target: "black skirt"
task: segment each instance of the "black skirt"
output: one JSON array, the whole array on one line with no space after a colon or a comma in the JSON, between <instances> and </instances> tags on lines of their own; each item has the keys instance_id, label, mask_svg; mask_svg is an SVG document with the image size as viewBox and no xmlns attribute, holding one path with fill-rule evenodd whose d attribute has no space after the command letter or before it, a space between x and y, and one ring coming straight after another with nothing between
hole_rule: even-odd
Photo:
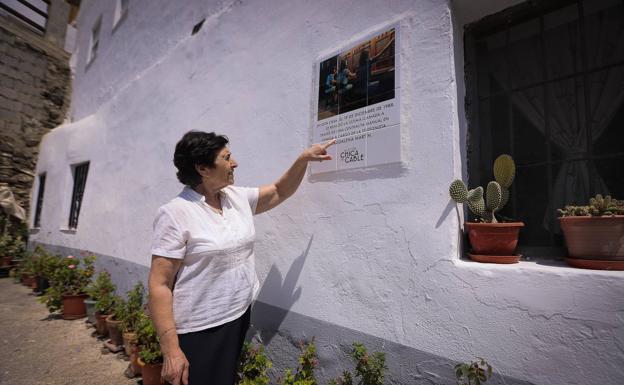
<instances>
[{"instance_id":1,"label":"black skirt","mask_svg":"<svg viewBox=\"0 0 624 385\"><path fill-rule=\"evenodd\" d=\"M189 385L234 385L237 379L236 375L241 351L250 322L251 306L240 318L221 325L200 331L178 335L180 346L190 364L189 369Z\"/></svg>"}]
</instances>

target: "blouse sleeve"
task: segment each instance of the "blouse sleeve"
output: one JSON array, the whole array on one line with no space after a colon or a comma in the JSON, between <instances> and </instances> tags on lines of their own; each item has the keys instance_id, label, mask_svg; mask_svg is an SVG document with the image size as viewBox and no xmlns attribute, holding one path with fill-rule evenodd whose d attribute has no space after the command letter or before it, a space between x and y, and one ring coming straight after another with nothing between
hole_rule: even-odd
<instances>
[{"instance_id":1,"label":"blouse sleeve","mask_svg":"<svg viewBox=\"0 0 624 385\"><path fill-rule=\"evenodd\" d=\"M183 236L182 232L177 223L171 214L163 208L161 207L158 212L153 225L153 234L151 254L168 258L183 259L186 253L186 241Z\"/></svg>"},{"instance_id":2,"label":"blouse sleeve","mask_svg":"<svg viewBox=\"0 0 624 385\"><path fill-rule=\"evenodd\" d=\"M259 188L257 187L241 187L240 189L241 189L243 194L246 198L250 206L252 214L255 215L258 201L259 197Z\"/></svg>"}]
</instances>

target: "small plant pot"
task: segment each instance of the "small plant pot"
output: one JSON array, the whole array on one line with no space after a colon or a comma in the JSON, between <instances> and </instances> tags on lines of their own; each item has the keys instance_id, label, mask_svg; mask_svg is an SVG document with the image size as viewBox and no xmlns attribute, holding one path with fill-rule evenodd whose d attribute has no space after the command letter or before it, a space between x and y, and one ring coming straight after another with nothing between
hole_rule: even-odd
<instances>
[{"instance_id":1,"label":"small plant pot","mask_svg":"<svg viewBox=\"0 0 624 385\"><path fill-rule=\"evenodd\" d=\"M518 241L519 231L525 224L521 222L501 223L482 223L466 222L465 226L468 232L470 242L472 249L471 255L479 255L513 257Z\"/></svg>"},{"instance_id":2,"label":"small plant pot","mask_svg":"<svg viewBox=\"0 0 624 385\"><path fill-rule=\"evenodd\" d=\"M41 276L37 276L36 279L36 287L33 291L40 293L44 293L49 287L49 280L46 278Z\"/></svg>"},{"instance_id":3,"label":"small plant pot","mask_svg":"<svg viewBox=\"0 0 624 385\"><path fill-rule=\"evenodd\" d=\"M124 332L122 335L123 339L123 343L125 350L126 355L129 356L131 355L131 344L135 344L136 346L137 341L137 337L136 333L132 332Z\"/></svg>"},{"instance_id":4,"label":"small plant pot","mask_svg":"<svg viewBox=\"0 0 624 385\"><path fill-rule=\"evenodd\" d=\"M130 363L132 371L135 375L141 375L142 371L142 367L140 366L138 362L139 358L139 350L140 352L139 346L135 343L137 342L130 342L129 345L129 349L130 353L129 355L130 359Z\"/></svg>"},{"instance_id":5,"label":"small plant pot","mask_svg":"<svg viewBox=\"0 0 624 385\"><path fill-rule=\"evenodd\" d=\"M591 269L612 270L624 270L624 216L618 215L609 217L560 217L560 222L568 251L567 263L575 267Z\"/></svg>"},{"instance_id":6,"label":"small plant pot","mask_svg":"<svg viewBox=\"0 0 624 385\"><path fill-rule=\"evenodd\" d=\"M123 340L122 333L120 329L121 321L115 320L113 315L109 315L106 319L106 323L110 340L113 345L121 347L123 344Z\"/></svg>"},{"instance_id":7,"label":"small plant pot","mask_svg":"<svg viewBox=\"0 0 624 385\"><path fill-rule=\"evenodd\" d=\"M147 364L142 361L140 357L137 360L139 365L141 368L142 377L143 381L143 385L161 385L161 377L162 363L154 364Z\"/></svg>"},{"instance_id":8,"label":"small plant pot","mask_svg":"<svg viewBox=\"0 0 624 385\"><path fill-rule=\"evenodd\" d=\"M88 298L84 300L84 301L86 309L87 319L88 322L95 326L96 322L95 313L95 307L96 301L93 300L89 298Z\"/></svg>"},{"instance_id":9,"label":"small plant pot","mask_svg":"<svg viewBox=\"0 0 624 385\"><path fill-rule=\"evenodd\" d=\"M24 286L31 287L32 283L32 278L30 274L31 273L23 272L22 271L21 277L21 281Z\"/></svg>"},{"instance_id":10,"label":"small plant pot","mask_svg":"<svg viewBox=\"0 0 624 385\"><path fill-rule=\"evenodd\" d=\"M87 294L79 294L77 295L62 295L63 309L63 319L68 320L73 320L85 317L86 315L86 308L84 304L84 299L88 297Z\"/></svg>"},{"instance_id":11,"label":"small plant pot","mask_svg":"<svg viewBox=\"0 0 624 385\"><path fill-rule=\"evenodd\" d=\"M102 337L104 337L108 336L108 331L106 323L106 319L108 315L101 314L97 311L96 310L95 315L96 322L95 324L97 333Z\"/></svg>"}]
</instances>

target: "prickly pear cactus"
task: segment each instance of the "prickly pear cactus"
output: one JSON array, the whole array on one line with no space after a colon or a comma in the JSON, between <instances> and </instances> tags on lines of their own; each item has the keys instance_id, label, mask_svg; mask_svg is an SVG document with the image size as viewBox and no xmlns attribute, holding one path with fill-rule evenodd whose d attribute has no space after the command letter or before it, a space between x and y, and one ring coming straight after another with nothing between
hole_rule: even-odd
<instances>
[{"instance_id":1,"label":"prickly pear cactus","mask_svg":"<svg viewBox=\"0 0 624 385\"><path fill-rule=\"evenodd\" d=\"M496 159L494 163L493 170L496 182L498 182L501 188L502 196L501 208L507 204L509 197L509 189L515 177L515 163L512 157L506 154L502 154Z\"/></svg>"},{"instance_id":2,"label":"prickly pear cactus","mask_svg":"<svg viewBox=\"0 0 624 385\"><path fill-rule=\"evenodd\" d=\"M502 154L496 159L494 163L493 170L496 182L498 182L502 188L509 189L515 177L515 164L511 156L506 154Z\"/></svg>"},{"instance_id":3,"label":"prickly pear cactus","mask_svg":"<svg viewBox=\"0 0 624 385\"><path fill-rule=\"evenodd\" d=\"M465 203L468 199L468 190L465 184L460 180L456 180L451 183L449 190L450 195L453 200L459 203Z\"/></svg>"},{"instance_id":4,"label":"prickly pear cactus","mask_svg":"<svg viewBox=\"0 0 624 385\"><path fill-rule=\"evenodd\" d=\"M489 182L487 186L485 200L483 194L484 190L480 186L469 191L467 187L461 180L456 180L452 182L449 189L449 193L452 199L458 203L466 203L471 211L484 222L497 223L495 213L501 210L507 204L509 197L509 189L515 177L515 164L511 156L504 154L496 159L494 163L494 174L496 181Z\"/></svg>"}]
</instances>

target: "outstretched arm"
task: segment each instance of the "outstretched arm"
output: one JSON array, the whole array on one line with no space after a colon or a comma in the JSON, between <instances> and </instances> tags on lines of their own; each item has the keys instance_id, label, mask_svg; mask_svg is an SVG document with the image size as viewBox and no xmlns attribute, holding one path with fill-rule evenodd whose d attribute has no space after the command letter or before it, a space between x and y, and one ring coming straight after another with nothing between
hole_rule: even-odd
<instances>
[{"instance_id":1,"label":"outstretched arm","mask_svg":"<svg viewBox=\"0 0 624 385\"><path fill-rule=\"evenodd\" d=\"M294 194L303 179L309 161L315 161L332 160L331 156L327 154L327 149L335 143L335 138L322 144L315 144L303 151L287 171L273 184L265 185L260 187L259 196L256 212L258 214L269 210L275 207Z\"/></svg>"}]
</instances>

